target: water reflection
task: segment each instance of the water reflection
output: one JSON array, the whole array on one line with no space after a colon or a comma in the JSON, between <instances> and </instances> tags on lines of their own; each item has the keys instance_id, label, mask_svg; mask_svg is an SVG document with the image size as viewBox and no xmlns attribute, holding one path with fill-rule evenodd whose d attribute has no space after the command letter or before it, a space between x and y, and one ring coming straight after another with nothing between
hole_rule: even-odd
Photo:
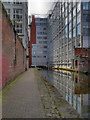
<instances>
[{"instance_id":1,"label":"water reflection","mask_svg":"<svg viewBox=\"0 0 90 120\"><path fill-rule=\"evenodd\" d=\"M40 69L40 73L50 82L58 89L60 93L69 104L79 113L81 117L88 118L90 114L89 113L89 104L90 106L89 99L89 90L88 88L90 87L88 81L89 83L89 79L90 77L84 74L77 73L73 73L69 72L56 70L57 71L41 70Z\"/></svg>"}]
</instances>

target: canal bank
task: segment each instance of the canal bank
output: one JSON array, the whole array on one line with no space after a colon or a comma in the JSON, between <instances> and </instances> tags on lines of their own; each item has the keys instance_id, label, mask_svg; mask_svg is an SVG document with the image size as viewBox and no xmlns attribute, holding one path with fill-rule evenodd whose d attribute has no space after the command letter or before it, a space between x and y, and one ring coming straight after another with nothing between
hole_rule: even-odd
<instances>
[{"instance_id":1,"label":"canal bank","mask_svg":"<svg viewBox=\"0 0 90 120\"><path fill-rule=\"evenodd\" d=\"M40 94L42 106L44 110L44 114L45 118L81 118L79 114L74 110L73 109L63 98L62 94L61 96L60 94L56 88L49 82L47 81L43 75L39 73L40 68L39 70L37 70L39 69L35 70L35 75L37 79L38 86Z\"/></svg>"},{"instance_id":2,"label":"canal bank","mask_svg":"<svg viewBox=\"0 0 90 120\"><path fill-rule=\"evenodd\" d=\"M70 112L70 108L69 110L68 108L69 107L73 108L71 109L73 110L82 118L88 118L89 116L89 86L90 88L89 84L89 80L90 76L89 76L85 74L78 73L72 72L61 70L55 70L57 69L51 70L40 69L38 70L39 74L41 74L42 81L46 82L44 86L46 85L47 86L47 84L48 82L50 86L53 86L54 90L54 91L55 92L51 92L53 91L53 89L50 88L51 90L48 89L49 91L49 95L52 96L50 93L53 93L56 101L59 100L60 100L59 103L60 103L61 101L61 106L60 105L60 104L58 106L59 107L61 107L63 106L63 109L66 111ZM63 100L63 101L67 102L65 103L64 106L62 101L60 97L61 96ZM63 113L61 114L66 114L66 112L63 112L61 111L63 110L59 110ZM60 95L58 99L57 98L57 94ZM63 116L66 118L69 118L67 116ZM46 88L42 86L42 91L43 89L44 88ZM69 105L68 106L68 107L67 107L66 103ZM40 85L41 87L41 82ZM57 101L56 103L58 103ZM65 109L64 107L65 105ZM50 108L52 108L51 106ZM47 88L49 87L46 87Z\"/></svg>"},{"instance_id":3,"label":"canal bank","mask_svg":"<svg viewBox=\"0 0 90 120\"><path fill-rule=\"evenodd\" d=\"M35 76L34 75L34 69L29 69L29 70L20 76L16 77L16 79L6 86L7 87L3 89L2 94L2 118L13 118L11 119L16 118L42 118L43 116L43 110L41 106L41 102L38 88L37 84L37 80Z\"/></svg>"},{"instance_id":4,"label":"canal bank","mask_svg":"<svg viewBox=\"0 0 90 120\"><path fill-rule=\"evenodd\" d=\"M46 70L45 69L44 74L42 74L42 70L33 68L34 69L30 69L22 75L17 79L8 85L6 86L10 89L6 89L2 94L3 99L4 98L2 101L2 114L3 118L82 118L78 112L74 109L73 110L72 105L75 105L75 103L75 102L71 100L72 99L71 96L77 100L79 102L80 95L82 97L84 96L78 94L84 94L83 93L87 94L87 90L83 91L82 90L74 94L77 94L75 95L71 95L71 92L69 98L69 99L68 99L71 104L71 106L63 97L63 95L65 96L67 89L64 87L66 86L71 91L74 87L74 86L72 87L72 81L68 80L68 86L66 85L64 86L65 80L62 78L61 77L62 83L58 83L60 82L60 73L58 72L52 74L52 70L51 72ZM80 105L76 106L78 109L78 111L82 111L79 109L80 107ZM61 90L62 88L62 91L60 91L57 89L57 85ZM49 77L53 84L47 79ZM80 85L77 84L77 90ZM58 81L57 78L57 76L58 77ZM61 85L61 86L58 85L62 84ZM87 86L84 87L87 88ZM73 89L72 92L74 92ZM76 104L80 104L78 103L76 103ZM56 73L56 78L55 76ZM70 79L70 74L69 77ZM66 82L67 84L67 79ZM70 86L71 88L69 88ZM63 93L61 92L63 91ZM80 92L82 91L82 93ZM76 96L76 98L74 97ZM84 108L82 109L84 110ZM59 75L59 78L58 76ZM69 94L69 91L68 92ZM85 97L86 99L86 96ZM83 111L84 112L86 111Z\"/></svg>"},{"instance_id":5,"label":"canal bank","mask_svg":"<svg viewBox=\"0 0 90 120\"><path fill-rule=\"evenodd\" d=\"M49 67L46 69L55 70L53 69L59 70L63 70L73 72L79 73L78 72L85 74L90 74L90 72L88 71L83 71L85 70L81 71L77 70L79 69L75 69L63 67Z\"/></svg>"}]
</instances>

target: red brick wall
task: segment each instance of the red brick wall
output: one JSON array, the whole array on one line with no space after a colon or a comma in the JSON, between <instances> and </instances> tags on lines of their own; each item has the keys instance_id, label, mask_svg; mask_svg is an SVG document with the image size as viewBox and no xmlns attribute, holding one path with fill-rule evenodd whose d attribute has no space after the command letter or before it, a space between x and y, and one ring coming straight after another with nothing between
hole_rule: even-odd
<instances>
[{"instance_id":1,"label":"red brick wall","mask_svg":"<svg viewBox=\"0 0 90 120\"><path fill-rule=\"evenodd\" d=\"M2 7L0 3L0 89L2 85Z\"/></svg>"},{"instance_id":2,"label":"red brick wall","mask_svg":"<svg viewBox=\"0 0 90 120\"><path fill-rule=\"evenodd\" d=\"M86 57L86 53L88 58L89 56L90 58L90 49L80 48L75 48L75 55L79 55L82 54L82 57Z\"/></svg>"},{"instance_id":3,"label":"red brick wall","mask_svg":"<svg viewBox=\"0 0 90 120\"><path fill-rule=\"evenodd\" d=\"M35 19L33 15L32 17L32 22L31 29L31 33L30 37L31 35L30 44L30 67L32 64L32 44L36 44L36 28Z\"/></svg>"},{"instance_id":4,"label":"red brick wall","mask_svg":"<svg viewBox=\"0 0 90 120\"><path fill-rule=\"evenodd\" d=\"M75 48L75 56L82 54L82 57L79 58L78 56L75 60L76 61L77 58L77 69L80 71L86 71L90 72L90 49L88 48L89 49L81 48ZM74 64L74 66L76 66L75 62Z\"/></svg>"},{"instance_id":5,"label":"red brick wall","mask_svg":"<svg viewBox=\"0 0 90 120\"><path fill-rule=\"evenodd\" d=\"M2 14L2 87L4 87L8 81L12 80L15 77L21 73L25 70L26 61L26 57L25 50L20 42L18 38L15 34L15 31L14 31L12 26L9 20L6 15L5 11L3 9ZM15 55L16 52L16 57Z\"/></svg>"}]
</instances>

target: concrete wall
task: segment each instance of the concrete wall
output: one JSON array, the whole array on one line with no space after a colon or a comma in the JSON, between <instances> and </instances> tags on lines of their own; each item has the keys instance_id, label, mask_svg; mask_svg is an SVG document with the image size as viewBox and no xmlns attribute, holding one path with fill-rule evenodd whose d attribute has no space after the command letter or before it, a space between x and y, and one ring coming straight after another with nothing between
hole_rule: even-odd
<instances>
[{"instance_id":1,"label":"concrete wall","mask_svg":"<svg viewBox=\"0 0 90 120\"><path fill-rule=\"evenodd\" d=\"M26 55L25 50L22 45L17 35L16 35L11 23L8 17L5 12L4 8L3 6L2 15L2 87L4 87L8 81L10 81L15 77L21 73L25 71L26 63Z\"/></svg>"}]
</instances>

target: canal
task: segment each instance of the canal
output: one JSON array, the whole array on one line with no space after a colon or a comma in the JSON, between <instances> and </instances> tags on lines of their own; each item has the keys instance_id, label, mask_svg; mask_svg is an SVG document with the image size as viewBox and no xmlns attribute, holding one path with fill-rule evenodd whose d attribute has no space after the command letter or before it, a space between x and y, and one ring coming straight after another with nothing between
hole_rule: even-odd
<instances>
[{"instance_id":1,"label":"canal","mask_svg":"<svg viewBox=\"0 0 90 120\"><path fill-rule=\"evenodd\" d=\"M59 70L45 70L39 69L40 74L42 74L44 78L50 82L59 92L63 97L70 105L70 107L71 105L73 109L77 111L77 112L81 117L88 118L90 114L89 111L90 113L89 109L90 105L89 100L90 100L89 95L89 87L90 89L89 83L90 75L86 75L84 74L71 72Z\"/></svg>"}]
</instances>

